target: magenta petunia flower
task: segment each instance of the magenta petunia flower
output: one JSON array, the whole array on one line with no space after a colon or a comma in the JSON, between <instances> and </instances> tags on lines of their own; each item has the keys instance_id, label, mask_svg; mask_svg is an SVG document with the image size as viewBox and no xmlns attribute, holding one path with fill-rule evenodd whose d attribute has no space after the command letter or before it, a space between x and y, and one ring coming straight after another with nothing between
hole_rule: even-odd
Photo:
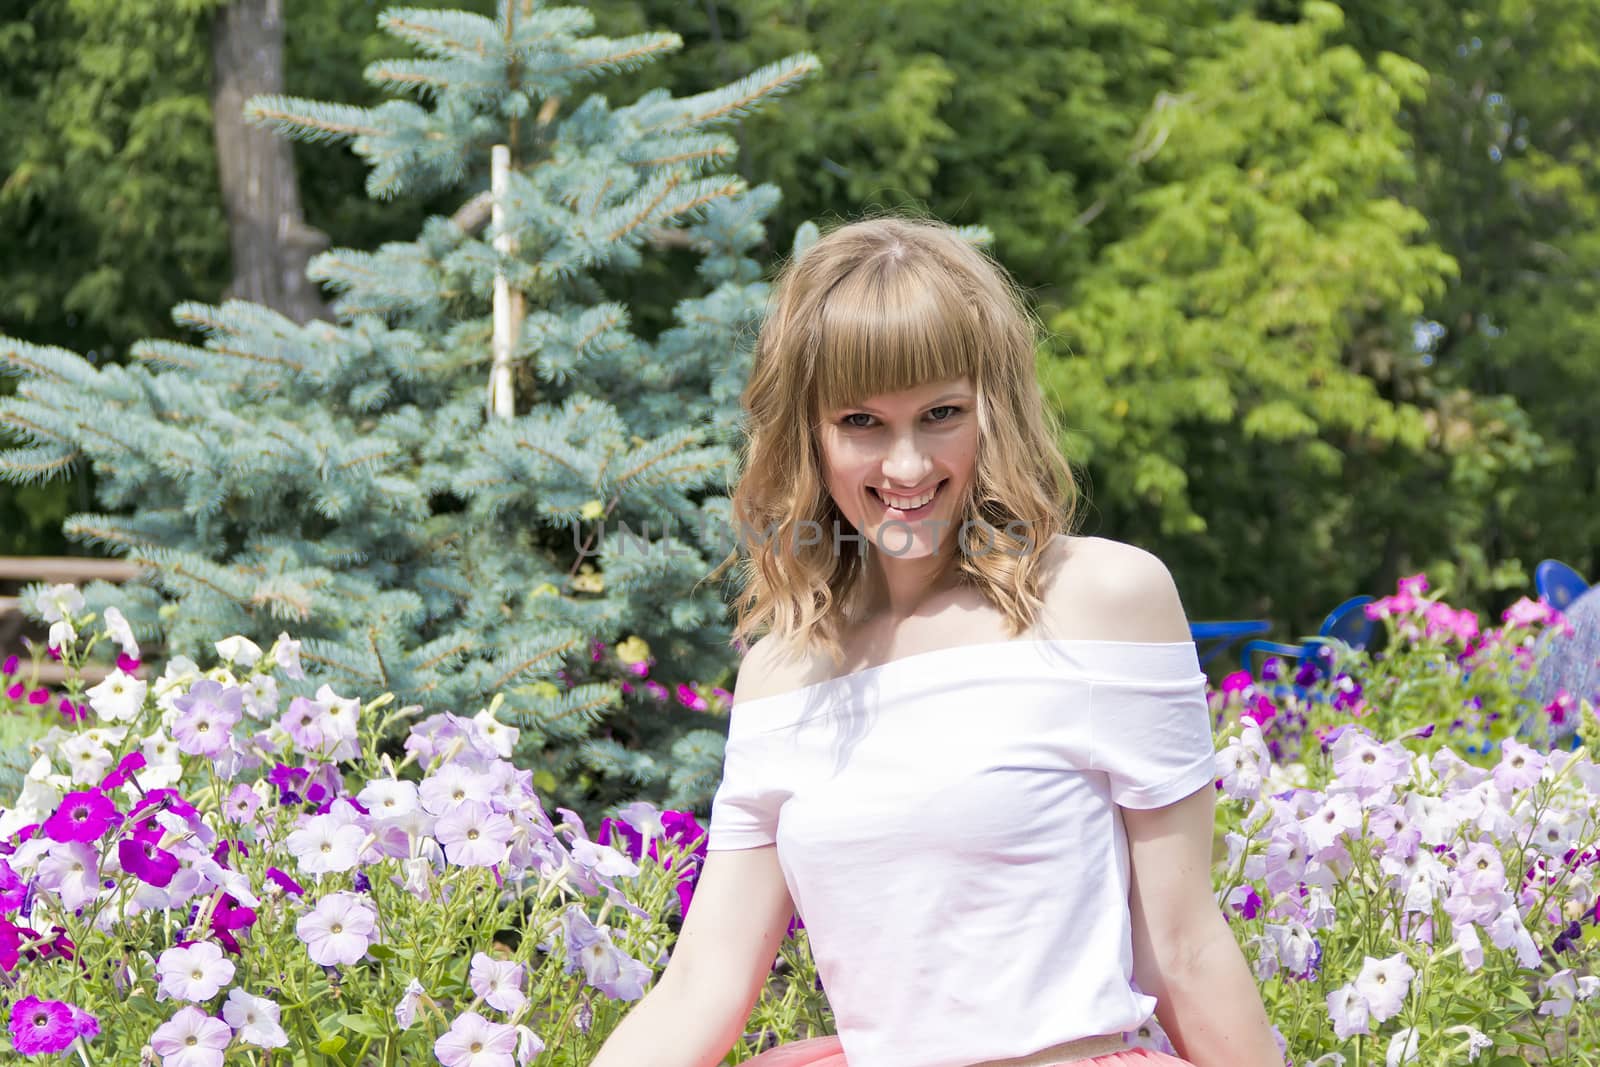
<instances>
[{"instance_id":1,"label":"magenta petunia flower","mask_svg":"<svg viewBox=\"0 0 1600 1067\"><path fill-rule=\"evenodd\" d=\"M58 842L96 842L120 817L113 803L96 789L66 794L57 810L42 824L45 835Z\"/></svg>"},{"instance_id":2,"label":"magenta petunia flower","mask_svg":"<svg viewBox=\"0 0 1600 1067\"><path fill-rule=\"evenodd\" d=\"M86 1040L92 1039L100 1034L100 1027L97 1017L70 1003L68 1007L71 1013L73 1026L76 1034Z\"/></svg>"},{"instance_id":3,"label":"magenta petunia flower","mask_svg":"<svg viewBox=\"0 0 1600 1067\"><path fill-rule=\"evenodd\" d=\"M19 910L26 898L26 882L16 874L4 859L0 857L0 916Z\"/></svg>"},{"instance_id":4,"label":"magenta petunia flower","mask_svg":"<svg viewBox=\"0 0 1600 1067\"><path fill-rule=\"evenodd\" d=\"M20 947L24 939L36 936L31 929L14 924L0 916L0 972L9 972L15 969L20 959Z\"/></svg>"},{"instance_id":5,"label":"magenta petunia flower","mask_svg":"<svg viewBox=\"0 0 1600 1067\"><path fill-rule=\"evenodd\" d=\"M124 784L139 770L143 769L148 764L142 752L135 751L123 756L115 768L105 776L101 783L100 788L105 791L113 790Z\"/></svg>"},{"instance_id":6,"label":"magenta petunia flower","mask_svg":"<svg viewBox=\"0 0 1600 1067\"><path fill-rule=\"evenodd\" d=\"M11 1011L9 1027L15 1051L24 1055L50 1055L66 1050L78 1036L73 1020L71 1006L61 1001L42 1001L30 994L16 1002Z\"/></svg>"},{"instance_id":7,"label":"magenta petunia flower","mask_svg":"<svg viewBox=\"0 0 1600 1067\"><path fill-rule=\"evenodd\" d=\"M239 943L233 935L234 931L247 929L255 923L257 916L253 908L240 905L232 895L224 894L213 912L211 920L211 929L226 949L235 954L241 953Z\"/></svg>"},{"instance_id":8,"label":"magenta petunia flower","mask_svg":"<svg viewBox=\"0 0 1600 1067\"><path fill-rule=\"evenodd\" d=\"M151 841L125 838L118 843L118 857L123 869L145 883L158 888L167 887L181 865L177 857L172 853L160 848Z\"/></svg>"}]
</instances>

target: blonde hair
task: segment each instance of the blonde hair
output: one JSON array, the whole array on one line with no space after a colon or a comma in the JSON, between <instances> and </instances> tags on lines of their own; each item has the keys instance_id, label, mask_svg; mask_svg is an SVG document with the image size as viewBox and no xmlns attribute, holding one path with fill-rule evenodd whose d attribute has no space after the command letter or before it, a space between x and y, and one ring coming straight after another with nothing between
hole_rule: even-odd
<instances>
[{"instance_id":1,"label":"blonde hair","mask_svg":"<svg viewBox=\"0 0 1600 1067\"><path fill-rule=\"evenodd\" d=\"M739 545L708 578L741 561L742 581L733 640L737 646L761 630L802 648L820 646L839 664L845 620L858 605L864 577L860 544L826 488L816 429L820 413L860 403L874 396L966 376L974 384L979 431L975 475L956 527L966 535L957 545L958 582L976 587L1004 615L1013 638L1032 625L1042 604L1039 593L1041 550L1073 522L1079 495L1073 472L1057 443L1061 427L1044 401L1035 368L1038 325L1020 291L1004 268L945 223L890 216L839 224L779 270L755 347L753 368L740 402L746 418L742 473L730 496ZM822 531L820 543L805 545L801 530Z\"/></svg>"}]
</instances>

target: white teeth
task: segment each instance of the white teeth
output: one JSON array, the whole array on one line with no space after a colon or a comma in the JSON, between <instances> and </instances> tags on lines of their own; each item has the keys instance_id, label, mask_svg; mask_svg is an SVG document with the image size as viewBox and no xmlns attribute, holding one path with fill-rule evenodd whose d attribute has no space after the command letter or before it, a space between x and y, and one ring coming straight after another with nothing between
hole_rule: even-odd
<instances>
[{"instance_id":1,"label":"white teeth","mask_svg":"<svg viewBox=\"0 0 1600 1067\"><path fill-rule=\"evenodd\" d=\"M919 498L897 498L886 494L881 490L877 490L882 501L889 506L902 511L909 511L920 507L931 501L940 487L936 486Z\"/></svg>"}]
</instances>

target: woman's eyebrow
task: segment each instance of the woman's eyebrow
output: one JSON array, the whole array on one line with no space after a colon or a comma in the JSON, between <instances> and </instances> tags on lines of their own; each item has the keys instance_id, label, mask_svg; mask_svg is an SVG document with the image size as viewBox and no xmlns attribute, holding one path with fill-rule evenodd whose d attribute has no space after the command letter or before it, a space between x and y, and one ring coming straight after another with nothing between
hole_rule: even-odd
<instances>
[{"instance_id":1,"label":"woman's eyebrow","mask_svg":"<svg viewBox=\"0 0 1600 1067\"><path fill-rule=\"evenodd\" d=\"M953 400L970 400L972 395L968 392L961 392L950 392L925 403L921 407L932 407ZM877 412L870 404L863 403L852 405L846 404L838 410L858 410Z\"/></svg>"}]
</instances>

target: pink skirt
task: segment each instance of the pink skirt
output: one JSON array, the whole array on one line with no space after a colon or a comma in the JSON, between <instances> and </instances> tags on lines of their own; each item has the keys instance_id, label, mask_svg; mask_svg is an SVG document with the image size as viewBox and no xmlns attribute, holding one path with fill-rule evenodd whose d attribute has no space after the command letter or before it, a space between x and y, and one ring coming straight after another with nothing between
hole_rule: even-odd
<instances>
[{"instance_id":1,"label":"pink skirt","mask_svg":"<svg viewBox=\"0 0 1600 1067\"><path fill-rule=\"evenodd\" d=\"M744 1063L744 1067L848 1067L839 1039L835 1036L824 1036L781 1044L759 1054ZM1082 1060L1069 1061L1075 1067L1093 1065L1097 1067L1195 1067L1188 1060L1143 1048L1134 1048L1124 1052L1117 1052Z\"/></svg>"}]
</instances>

